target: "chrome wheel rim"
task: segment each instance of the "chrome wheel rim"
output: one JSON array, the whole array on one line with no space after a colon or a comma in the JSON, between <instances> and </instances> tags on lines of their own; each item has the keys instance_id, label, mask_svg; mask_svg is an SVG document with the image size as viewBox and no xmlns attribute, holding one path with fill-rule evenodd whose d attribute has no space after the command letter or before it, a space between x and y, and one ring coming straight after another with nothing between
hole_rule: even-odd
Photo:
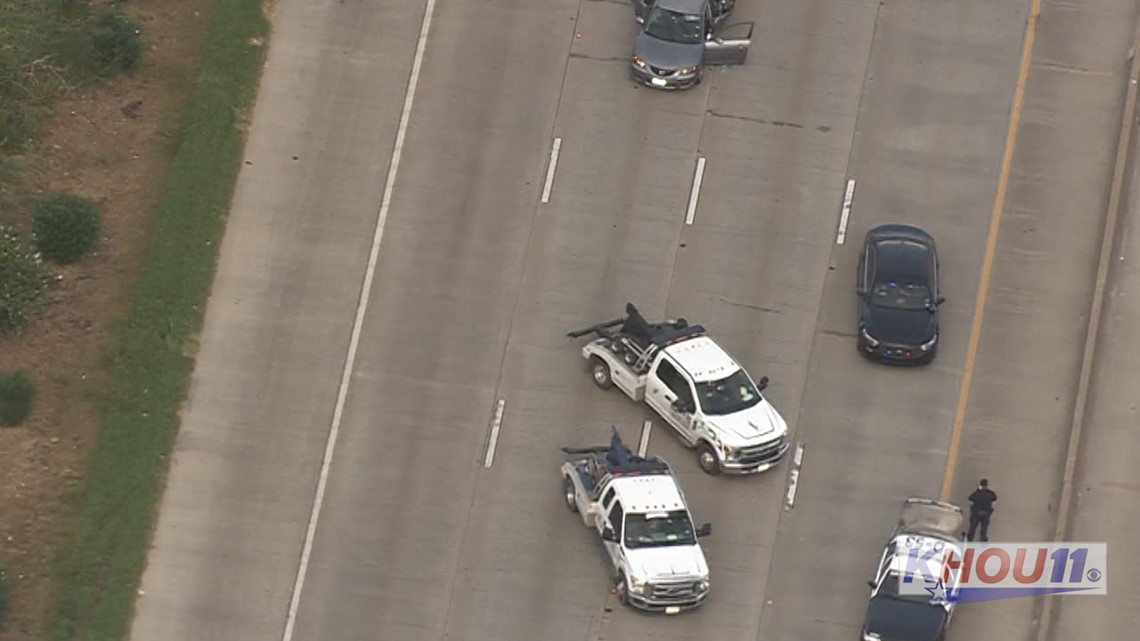
<instances>
[{"instance_id":1,"label":"chrome wheel rim","mask_svg":"<svg viewBox=\"0 0 1140 641\"><path fill-rule=\"evenodd\" d=\"M707 451L703 451L700 455L700 463L702 467L707 470L711 470L715 468L716 464L716 460L713 454Z\"/></svg>"}]
</instances>

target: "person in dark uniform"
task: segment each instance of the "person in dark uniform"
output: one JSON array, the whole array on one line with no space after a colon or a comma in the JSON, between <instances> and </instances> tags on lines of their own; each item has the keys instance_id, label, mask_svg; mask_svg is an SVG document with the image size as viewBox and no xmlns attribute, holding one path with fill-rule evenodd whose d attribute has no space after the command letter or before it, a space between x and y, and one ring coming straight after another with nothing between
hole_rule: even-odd
<instances>
[{"instance_id":1,"label":"person in dark uniform","mask_svg":"<svg viewBox=\"0 0 1140 641\"><path fill-rule=\"evenodd\" d=\"M980 541L988 541L988 531L993 510L998 497L996 493L988 487L988 480L983 478L979 482L978 487L968 497L971 505L970 510L970 522L968 540L973 541L976 531L980 528Z\"/></svg>"}]
</instances>

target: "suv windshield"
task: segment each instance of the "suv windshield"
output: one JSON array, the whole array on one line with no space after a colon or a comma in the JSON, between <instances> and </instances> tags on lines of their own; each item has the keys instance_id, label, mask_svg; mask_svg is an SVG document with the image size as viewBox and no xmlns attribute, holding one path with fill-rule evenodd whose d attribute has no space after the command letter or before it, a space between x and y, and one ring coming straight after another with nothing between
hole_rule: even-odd
<instances>
[{"instance_id":1,"label":"suv windshield","mask_svg":"<svg viewBox=\"0 0 1140 641\"><path fill-rule=\"evenodd\" d=\"M625 519L625 545L632 549L640 548L685 545L696 545L696 539L693 526L686 512L682 511L676 511L661 515L656 515L652 518L644 514L630 514Z\"/></svg>"},{"instance_id":2,"label":"suv windshield","mask_svg":"<svg viewBox=\"0 0 1140 641\"><path fill-rule=\"evenodd\" d=\"M650 12L645 21L645 32L652 37L669 42L681 44L700 44L702 40L702 21L700 15L690 14L685 14L658 7L654 7Z\"/></svg>"},{"instance_id":3,"label":"suv windshield","mask_svg":"<svg viewBox=\"0 0 1140 641\"><path fill-rule=\"evenodd\" d=\"M735 373L723 379L709 382L696 383L696 394L703 412L708 415L723 415L735 413L752 407L760 403L762 397L743 369L738 369Z\"/></svg>"},{"instance_id":4,"label":"suv windshield","mask_svg":"<svg viewBox=\"0 0 1140 641\"><path fill-rule=\"evenodd\" d=\"M892 309L911 311L927 310L932 302L929 288L923 285L905 281L898 281L891 279L884 279L875 284L871 293L871 303L876 306Z\"/></svg>"}]
</instances>

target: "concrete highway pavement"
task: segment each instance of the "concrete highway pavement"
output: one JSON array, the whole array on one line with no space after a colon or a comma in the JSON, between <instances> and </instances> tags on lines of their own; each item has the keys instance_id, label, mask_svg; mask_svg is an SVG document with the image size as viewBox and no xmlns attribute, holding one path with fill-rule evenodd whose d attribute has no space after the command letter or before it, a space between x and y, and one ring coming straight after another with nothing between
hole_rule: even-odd
<instances>
[{"instance_id":1,"label":"concrete highway pavement","mask_svg":"<svg viewBox=\"0 0 1140 641\"><path fill-rule=\"evenodd\" d=\"M289 600L352 322L401 106L392 89L406 83L422 8L397 2L381 12L372 4L307 0L276 4L275 34L246 146L246 164L239 179L200 344L200 348L132 630L132 638L145 641L278 639Z\"/></svg>"},{"instance_id":2,"label":"concrete highway pavement","mask_svg":"<svg viewBox=\"0 0 1140 641\"><path fill-rule=\"evenodd\" d=\"M1074 486L1076 497L1068 540L1108 542L1109 553L1109 592L1107 597L1058 599L1053 627L1055 639L1089 638L1124 639L1136 635L1136 604L1140 594L1135 578L1140 575L1140 560L1134 543L1140 508L1135 496L1140 490L1140 470L1136 464L1136 453L1140 451L1139 415L1140 397L1136 389L1140 371L1135 356L1140 350L1140 268L1136 265L1134 249L1140 246L1140 162L1135 164L1115 250L1098 356L1092 378L1092 392ZM1140 149L1134 130L1133 159Z\"/></svg>"},{"instance_id":3,"label":"concrete highway pavement","mask_svg":"<svg viewBox=\"0 0 1140 641\"><path fill-rule=\"evenodd\" d=\"M994 191L1024 22L1023 2L888 3L879 7L848 172L857 182L846 240L831 253L831 267L823 291L803 399L796 419L797 439L807 443L795 507L782 518L774 549L767 595L773 602L759 628L759 639L776 641L800 638L838 641L858 638L875 566L904 499L910 495L937 496L954 408ZM864 361L855 350L855 273L863 236L868 228L886 222L912 222L930 231L939 243L943 293L949 301L942 309L940 355L933 365L919 369L888 368Z\"/></svg>"},{"instance_id":4,"label":"concrete highway pavement","mask_svg":"<svg viewBox=\"0 0 1140 641\"><path fill-rule=\"evenodd\" d=\"M504 350L544 173L576 6L567 2L542 5L443 3L437 5L388 224L337 453L297 619L296 640L432 639L470 634L465 628L501 638L508 626L527 632L523 608L545 601L551 618L530 631L535 638L568 639L573 628L558 613L592 592L574 587L592 576L578 553L552 559L547 546L566 527L563 520L541 516L560 508L548 456L531 463L505 455L509 482L493 490L494 512L472 510L496 483L479 475L487 426L496 402ZM485 548L473 554L469 547L482 541L506 547L509 557ZM467 612L479 615L479 622L455 624ZM552 494L533 491L548 477ZM525 430L512 416L508 430ZM477 40L479 55L473 57L469 46Z\"/></svg>"},{"instance_id":5,"label":"concrete highway pavement","mask_svg":"<svg viewBox=\"0 0 1140 641\"><path fill-rule=\"evenodd\" d=\"M1053 537L1102 233L1118 138L1139 5L1130 0L1091 3L1044 2L1027 86L991 282L955 473L952 498L962 503L980 477L988 477L1000 497L991 532L992 540L1045 541ZM1054 630L1055 638L1111 639L1134 627L1134 612L1119 606L1140 594L1117 559L1128 558L1127 545L1110 546L1110 597L1065 597L1058 599L1066 613ZM1037 599L1012 599L965 606L956 618L952 641L991 633L1008 639L1033 639L1022 622L1038 620L1041 604ZM1112 529L1101 530L1097 523L1119 524L1124 503L1086 505L1082 493L1070 540L1103 541ZM1084 428L1094 461L1111 461L1104 449L1129 452L1126 432L1093 409ZM1127 336L1102 335L1101 359L1127 347ZM1114 405L1113 377L1101 375L1092 385L1107 386L1108 406ZM1123 482L1133 473L1094 464L1087 473L1120 474ZM1121 367L1105 361L1100 368ZM1136 388L1134 378L1123 384Z\"/></svg>"},{"instance_id":6,"label":"concrete highway pavement","mask_svg":"<svg viewBox=\"0 0 1140 641\"><path fill-rule=\"evenodd\" d=\"M631 86L624 69L635 27L627 3L561 1L549 4L441 2L436 6L336 450L292 639L601 639L606 638L851 639L858 629L872 565L904 495L938 491L1024 20L1024 1L916 5L787 0L739 5L737 19L758 21L748 65L711 75L695 90L671 95ZM133 632L135 640L280 640L384 180L424 5L285 2L279 4L269 61L204 337L204 342ZM657 421L649 448L677 464L697 519L715 522L708 547L715 595L705 608L679 618L642 617L615 607L596 540L557 497L558 445L603 442L613 422L634 442L646 411L593 387L565 331L618 315L629 299L651 316L668 313L706 324L755 374L773 378L768 394L808 447L796 508L782 516L783 470L748 479L709 479ZM902 219L927 225L941 241L948 294L941 358L932 368L905 371L873 366L854 353L853 272L860 235L873 223ZM839 205L848 175L859 180L846 245L834 245ZM499 398L506 406L492 467L482 470L489 423ZM683 223L696 159L707 159L693 225ZM540 205L552 136L562 140L549 202Z\"/></svg>"}]
</instances>

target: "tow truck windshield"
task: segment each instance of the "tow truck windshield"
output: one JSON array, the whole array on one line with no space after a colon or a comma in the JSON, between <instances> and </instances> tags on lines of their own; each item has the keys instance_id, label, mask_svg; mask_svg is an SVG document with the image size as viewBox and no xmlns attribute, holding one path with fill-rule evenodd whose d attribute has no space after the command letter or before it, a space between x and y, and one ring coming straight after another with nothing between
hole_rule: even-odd
<instances>
[{"instance_id":1,"label":"tow truck windshield","mask_svg":"<svg viewBox=\"0 0 1140 641\"><path fill-rule=\"evenodd\" d=\"M738 369L735 373L723 379L708 382L696 383L696 394L703 412L707 415L724 415L736 413L753 407L761 402L762 396L743 369Z\"/></svg>"},{"instance_id":2,"label":"tow truck windshield","mask_svg":"<svg viewBox=\"0 0 1140 641\"><path fill-rule=\"evenodd\" d=\"M685 545L696 545L696 538L693 526L686 512L682 511L675 511L664 514L656 515L634 514L627 515L625 522L625 545L631 549Z\"/></svg>"}]
</instances>

